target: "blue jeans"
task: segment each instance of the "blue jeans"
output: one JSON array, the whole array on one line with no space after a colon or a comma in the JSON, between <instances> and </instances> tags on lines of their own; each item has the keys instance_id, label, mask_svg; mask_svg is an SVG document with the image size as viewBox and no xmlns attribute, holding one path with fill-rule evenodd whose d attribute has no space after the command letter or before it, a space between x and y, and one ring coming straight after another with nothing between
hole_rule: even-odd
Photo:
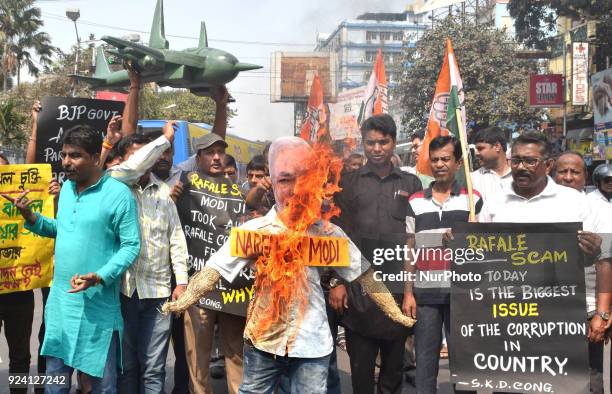
<instances>
[{"instance_id":1,"label":"blue jeans","mask_svg":"<svg viewBox=\"0 0 612 394\"><path fill-rule=\"evenodd\" d=\"M327 390L327 378L330 355L318 358L298 358L277 356L259 350L249 344L245 343L243 353L244 360L243 369L243 380L239 390L239 394L262 394L273 393L282 375L288 376L290 384L290 393L326 394Z\"/></svg>"},{"instance_id":2,"label":"blue jeans","mask_svg":"<svg viewBox=\"0 0 612 394\"><path fill-rule=\"evenodd\" d=\"M327 385L328 394L341 394L341 386L337 363L337 351L336 340L338 333L338 329L339 317L335 311L329 306L328 297L326 297L326 307L333 343L333 349L330 358L328 374Z\"/></svg>"},{"instance_id":3,"label":"blue jeans","mask_svg":"<svg viewBox=\"0 0 612 394\"><path fill-rule=\"evenodd\" d=\"M450 304L417 304L416 314L418 319L415 328L416 379L416 388L418 393L436 393L437 387L437 379L439 368L439 358L442 339L442 328L444 327L449 349L451 352L450 333Z\"/></svg>"},{"instance_id":4,"label":"blue jeans","mask_svg":"<svg viewBox=\"0 0 612 394\"><path fill-rule=\"evenodd\" d=\"M112 337L106 361L103 378L88 376L92 389L92 394L115 394L117 391L117 361L118 339L118 333L114 332ZM64 364L63 360L52 356L46 356L46 374L65 375L69 376L67 380L70 383L74 369ZM70 391L70 387L60 387L49 385L45 387L45 394L68 394Z\"/></svg>"},{"instance_id":5,"label":"blue jeans","mask_svg":"<svg viewBox=\"0 0 612 394\"><path fill-rule=\"evenodd\" d=\"M164 392L166 358L168 351L171 328L171 316L164 316L161 312L161 307L168 298L140 299L136 291L131 298L121 295L121 306L124 325L122 349L123 363L123 373L118 378L118 388L119 393L135 394L140 393L159 393Z\"/></svg>"},{"instance_id":6,"label":"blue jeans","mask_svg":"<svg viewBox=\"0 0 612 394\"><path fill-rule=\"evenodd\" d=\"M333 349L330 355L327 384L327 394L341 394L341 384L337 364L337 359L336 338L338 334L338 329L339 315L329 306L327 294L326 297L326 309L333 342ZM289 379L285 374L280 380L277 394L291 394Z\"/></svg>"}]
</instances>

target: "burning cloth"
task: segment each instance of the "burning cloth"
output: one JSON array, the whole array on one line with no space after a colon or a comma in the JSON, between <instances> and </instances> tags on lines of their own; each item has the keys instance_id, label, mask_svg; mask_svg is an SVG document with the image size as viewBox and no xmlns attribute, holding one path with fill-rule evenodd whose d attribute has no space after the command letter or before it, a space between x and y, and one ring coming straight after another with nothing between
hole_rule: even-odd
<instances>
[{"instance_id":1,"label":"burning cloth","mask_svg":"<svg viewBox=\"0 0 612 394\"><path fill-rule=\"evenodd\" d=\"M248 311L245 337L259 350L283 356L309 357L321 357L330 353L333 345L325 310L325 301L320 283L319 273L327 268L310 266L299 244L304 235L348 238L340 228L329 222L330 218L340 212L333 204L331 196L339 190L338 183L342 163L326 145L316 145L312 148L304 141L296 137L283 137L272 144L270 151L270 171L277 204L266 216L252 219L239 228L277 235L263 254L250 258L232 257L230 242L226 242L217 253L210 258L203 270L192 278L186 291L179 300L165 304L163 311L180 313L196 302L204 293L211 291L220 277L232 282L247 264L254 264L256 273L255 287ZM349 242L350 265L346 267L331 267L347 281L359 280L363 288L391 319L407 326L412 326L415 321L402 313L383 283L374 280L368 263L354 244Z\"/></svg>"}]
</instances>

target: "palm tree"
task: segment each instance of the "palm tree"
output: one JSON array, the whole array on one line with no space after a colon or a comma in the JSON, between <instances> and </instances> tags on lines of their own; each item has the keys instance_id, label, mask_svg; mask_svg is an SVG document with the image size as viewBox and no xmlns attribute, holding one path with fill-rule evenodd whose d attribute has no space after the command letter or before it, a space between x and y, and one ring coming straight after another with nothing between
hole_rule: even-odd
<instances>
[{"instance_id":1,"label":"palm tree","mask_svg":"<svg viewBox=\"0 0 612 394\"><path fill-rule=\"evenodd\" d=\"M26 67L31 75L38 76L40 71L40 66L46 66L52 63L51 56L55 53L55 48L51 45L50 36L44 32L36 32L35 34L21 35L18 40L17 44L13 46L12 51L15 57L16 68L17 86L20 86L20 73L22 65ZM38 54L38 62L33 61L34 54Z\"/></svg>"},{"instance_id":2,"label":"palm tree","mask_svg":"<svg viewBox=\"0 0 612 394\"><path fill-rule=\"evenodd\" d=\"M0 145L17 146L21 146L26 142L25 126L27 121L27 117L21 114L20 114L15 102L10 100L4 102L0 102Z\"/></svg>"},{"instance_id":3,"label":"palm tree","mask_svg":"<svg viewBox=\"0 0 612 394\"><path fill-rule=\"evenodd\" d=\"M16 73L17 77L17 84L19 84L19 74L22 66L26 66L31 75L37 76L41 72L34 59L34 55L38 55L38 64L42 66L51 63L51 56L57 50L51 44L50 35L39 30L43 25L40 8L34 7L34 0L1 0L0 5L0 39L2 58L0 66L3 76L3 91L7 90L9 77Z\"/></svg>"}]
</instances>

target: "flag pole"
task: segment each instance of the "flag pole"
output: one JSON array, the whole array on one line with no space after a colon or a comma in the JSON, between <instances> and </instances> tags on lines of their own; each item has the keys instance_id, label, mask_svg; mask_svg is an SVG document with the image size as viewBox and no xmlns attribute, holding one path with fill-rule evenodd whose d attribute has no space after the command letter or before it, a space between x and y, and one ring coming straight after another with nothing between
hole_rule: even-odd
<instances>
[{"instance_id":1,"label":"flag pole","mask_svg":"<svg viewBox=\"0 0 612 394\"><path fill-rule=\"evenodd\" d=\"M465 173L467 192L468 190L469 208L469 222L475 222L475 209L473 191L473 187L471 179L470 167L470 163L467 146L466 135L462 121L462 115L461 108L456 108L456 115L457 123L459 130L459 134L462 153L463 162L463 166Z\"/></svg>"}]
</instances>

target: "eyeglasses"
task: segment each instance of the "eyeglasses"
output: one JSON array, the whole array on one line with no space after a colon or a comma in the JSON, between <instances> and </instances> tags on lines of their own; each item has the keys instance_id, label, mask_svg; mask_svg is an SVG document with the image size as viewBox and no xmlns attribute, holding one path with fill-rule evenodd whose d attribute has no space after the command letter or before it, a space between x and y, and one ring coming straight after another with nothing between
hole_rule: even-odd
<instances>
[{"instance_id":1,"label":"eyeglasses","mask_svg":"<svg viewBox=\"0 0 612 394\"><path fill-rule=\"evenodd\" d=\"M510 160L511 165L515 167L518 167L522 162L526 167L530 167L532 168L536 166L541 162L543 162L547 160L549 158L545 157L541 158L527 157L512 157Z\"/></svg>"}]
</instances>

